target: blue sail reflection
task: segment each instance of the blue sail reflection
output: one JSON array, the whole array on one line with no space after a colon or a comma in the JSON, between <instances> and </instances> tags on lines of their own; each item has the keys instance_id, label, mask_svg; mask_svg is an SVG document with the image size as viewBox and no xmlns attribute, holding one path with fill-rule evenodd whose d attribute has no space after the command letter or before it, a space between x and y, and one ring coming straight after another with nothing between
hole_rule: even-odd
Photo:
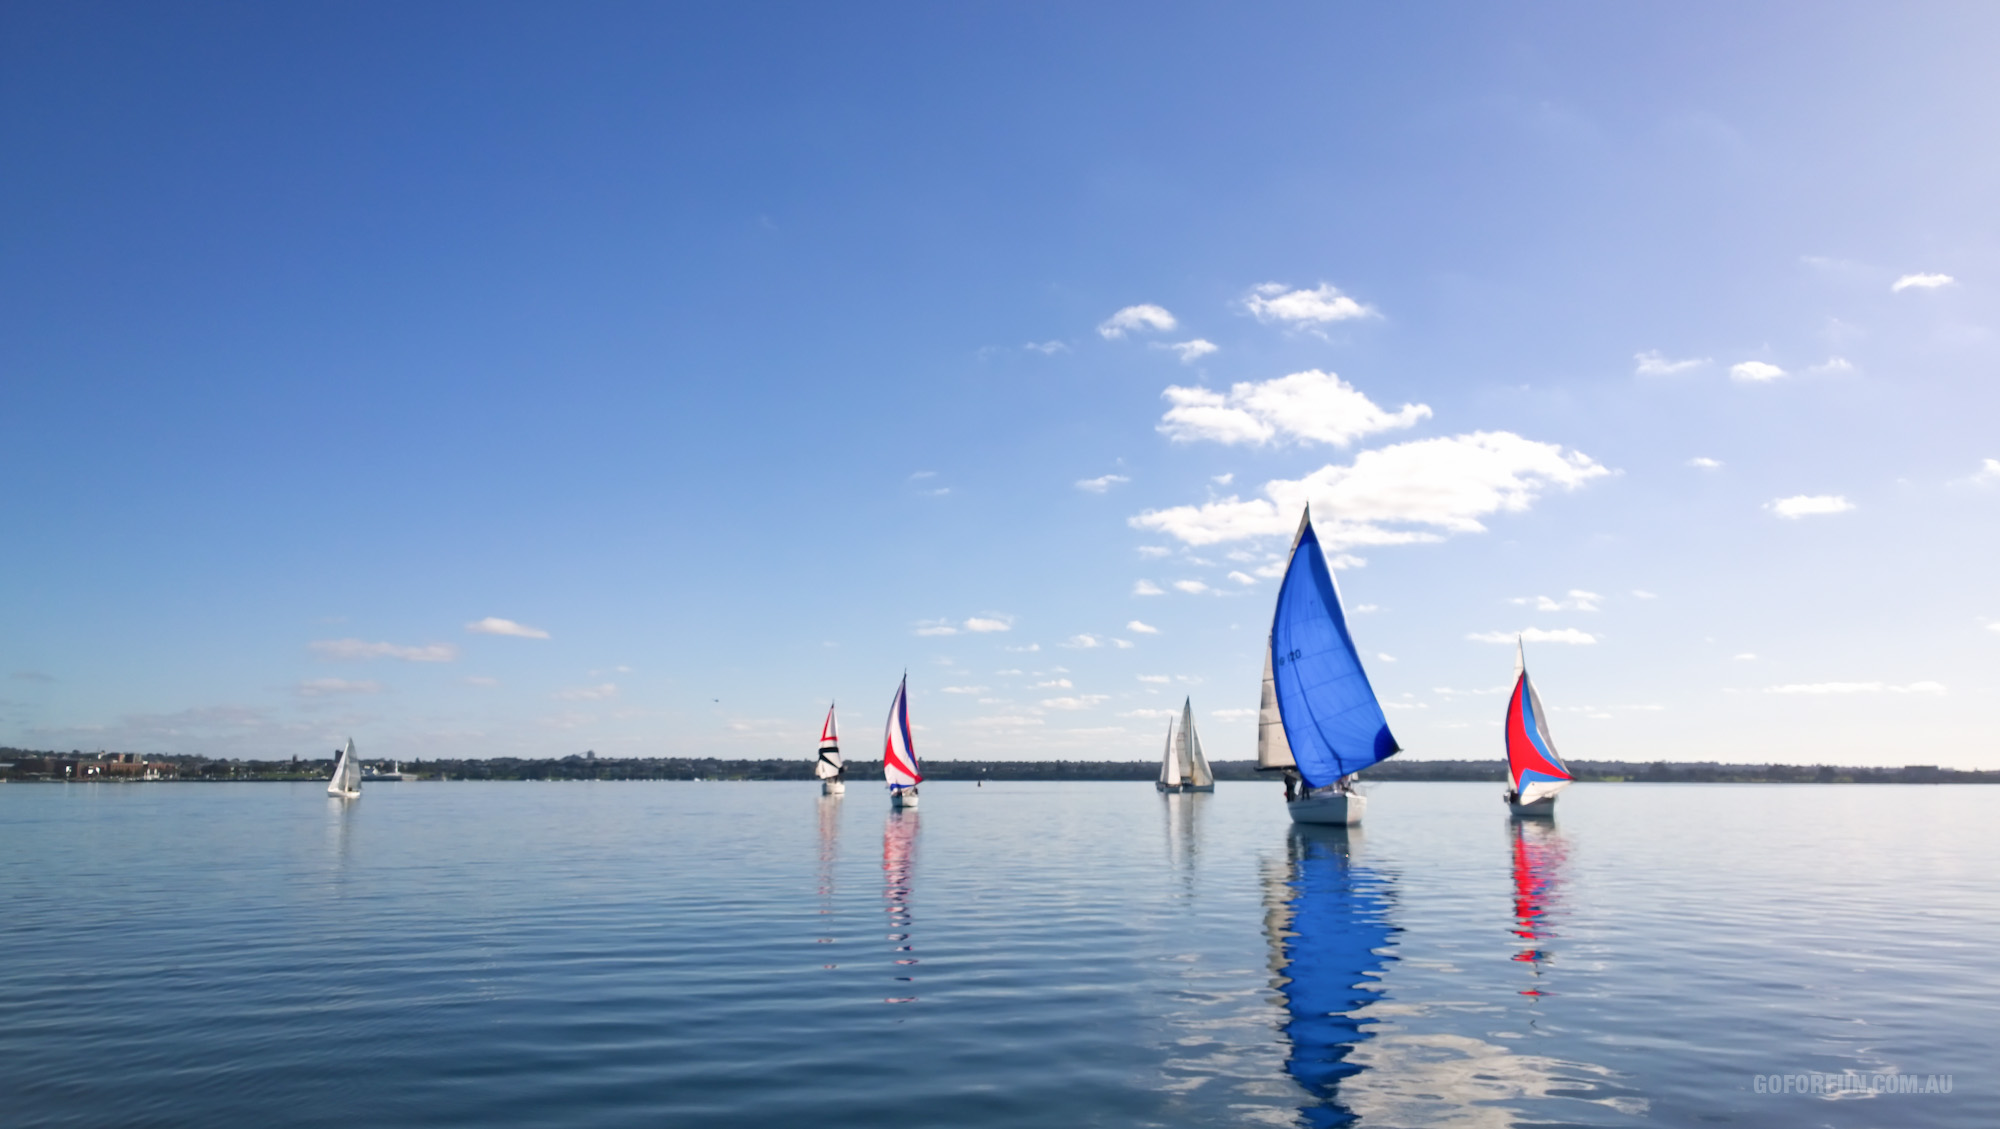
<instances>
[{"instance_id":1,"label":"blue sail reflection","mask_svg":"<svg viewBox=\"0 0 2000 1129\"><path fill-rule=\"evenodd\" d=\"M1391 891L1388 877L1353 861L1352 850L1359 835L1344 827L1295 825L1290 832L1285 870L1266 924L1277 959L1278 986L1290 1017L1283 1029L1289 1045L1285 1069L1314 1099L1300 1110L1303 1125L1346 1127L1359 1119L1340 1098L1341 1083L1364 1069L1348 1060L1356 1047L1372 1035L1363 1026L1362 1009L1382 998L1378 979L1393 957L1387 952L1397 928L1390 924Z\"/></svg>"}]
</instances>

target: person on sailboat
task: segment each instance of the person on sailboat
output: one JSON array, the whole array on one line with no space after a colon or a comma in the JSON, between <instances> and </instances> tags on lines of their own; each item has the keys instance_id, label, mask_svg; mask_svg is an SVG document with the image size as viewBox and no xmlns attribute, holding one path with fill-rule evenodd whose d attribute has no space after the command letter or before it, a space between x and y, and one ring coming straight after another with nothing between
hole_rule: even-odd
<instances>
[{"instance_id":1,"label":"person on sailboat","mask_svg":"<svg viewBox=\"0 0 2000 1129\"><path fill-rule=\"evenodd\" d=\"M1286 803L1296 800L1301 779L1294 768L1286 768L1283 773L1283 782Z\"/></svg>"}]
</instances>

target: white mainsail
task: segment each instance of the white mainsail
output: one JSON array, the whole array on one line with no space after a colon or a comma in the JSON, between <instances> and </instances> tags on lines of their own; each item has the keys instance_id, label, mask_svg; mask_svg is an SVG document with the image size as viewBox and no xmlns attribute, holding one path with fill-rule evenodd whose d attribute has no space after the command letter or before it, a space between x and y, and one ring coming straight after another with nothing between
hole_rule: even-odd
<instances>
[{"instance_id":1,"label":"white mainsail","mask_svg":"<svg viewBox=\"0 0 2000 1129\"><path fill-rule=\"evenodd\" d=\"M1189 789L1213 789L1214 776L1202 752L1193 717L1190 698L1185 701L1181 720L1176 759Z\"/></svg>"},{"instance_id":2,"label":"white mainsail","mask_svg":"<svg viewBox=\"0 0 2000 1129\"><path fill-rule=\"evenodd\" d=\"M329 795L354 796L359 794L361 783L361 769L351 737L338 757L333 775L327 790Z\"/></svg>"},{"instance_id":3,"label":"white mainsail","mask_svg":"<svg viewBox=\"0 0 2000 1129\"><path fill-rule=\"evenodd\" d=\"M1278 705L1270 643L1267 636L1266 661L1263 674L1258 721L1258 766L1259 771L1287 769L1296 766L1284 728L1282 715Z\"/></svg>"},{"instance_id":4,"label":"white mainsail","mask_svg":"<svg viewBox=\"0 0 2000 1129\"><path fill-rule=\"evenodd\" d=\"M1158 784L1164 790L1178 790L1184 781L1175 743L1175 725L1170 717L1165 749Z\"/></svg>"},{"instance_id":5,"label":"white mainsail","mask_svg":"<svg viewBox=\"0 0 2000 1129\"><path fill-rule=\"evenodd\" d=\"M838 746L837 728L834 707L830 704L829 712L823 727L815 768L815 776L823 780L840 778L844 771L844 764Z\"/></svg>"}]
</instances>

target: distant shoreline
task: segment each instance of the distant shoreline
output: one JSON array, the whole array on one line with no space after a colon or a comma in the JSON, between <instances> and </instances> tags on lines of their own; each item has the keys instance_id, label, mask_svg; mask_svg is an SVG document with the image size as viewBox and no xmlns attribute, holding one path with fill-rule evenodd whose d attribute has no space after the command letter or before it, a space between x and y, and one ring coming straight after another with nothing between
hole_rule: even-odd
<instances>
[{"instance_id":1,"label":"distant shoreline","mask_svg":"<svg viewBox=\"0 0 2000 1129\"><path fill-rule=\"evenodd\" d=\"M503 780L812 780L812 762L805 758L599 758L589 754L545 759L502 758L401 761L402 772L412 781ZM226 760L178 756L140 758L135 754L82 754L0 749L0 782L156 782L325 780L332 773L332 760ZM1921 765L1893 767L1675 762L1572 761L1568 763L1578 782L1851 784L2000 784L2000 770L1964 770ZM932 760L925 765L926 779L942 781L992 781L1081 780L1151 782L1159 771L1155 761L1026 761ZM1364 781L1466 781L1501 783L1506 779L1504 763L1498 760L1390 760L1365 771ZM1215 761L1212 766L1219 781L1275 781L1275 777L1257 772L1253 761ZM851 781L880 779L880 761L848 761Z\"/></svg>"}]
</instances>

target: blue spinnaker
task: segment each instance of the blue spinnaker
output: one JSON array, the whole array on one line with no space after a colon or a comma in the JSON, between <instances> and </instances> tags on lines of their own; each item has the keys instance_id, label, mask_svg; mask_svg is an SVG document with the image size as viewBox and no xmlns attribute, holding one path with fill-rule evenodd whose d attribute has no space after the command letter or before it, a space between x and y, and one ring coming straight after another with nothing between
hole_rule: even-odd
<instances>
[{"instance_id":1,"label":"blue spinnaker","mask_svg":"<svg viewBox=\"0 0 2000 1129\"><path fill-rule=\"evenodd\" d=\"M1314 532L1308 521L1294 550L1279 594L1271 637L1274 681L1285 734L1302 779L1312 788L1323 787L1400 751L1355 650L1328 566Z\"/></svg>"}]
</instances>

